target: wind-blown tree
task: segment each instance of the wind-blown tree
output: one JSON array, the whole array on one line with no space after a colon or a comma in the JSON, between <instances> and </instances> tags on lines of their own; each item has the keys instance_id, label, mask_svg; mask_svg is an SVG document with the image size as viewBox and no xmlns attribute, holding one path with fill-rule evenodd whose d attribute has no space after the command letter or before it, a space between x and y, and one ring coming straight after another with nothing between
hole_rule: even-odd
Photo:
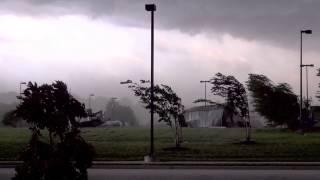
<instances>
[{"instance_id":1,"label":"wind-blown tree","mask_svg":"<svg viewBox=\"0 0 320 180\"><path fill-rule=\"evenodd\" d=\"M251 139L251 130L248 101L246 90L242 83L241 83L233 76L226 76L220 73L218 73L209 81L212 85L211 92L215 95L222 97L225 99L225 107L227 111L228 111L232 122L233 122L233 117L234 115L238 115L246 122L244 122L246 129L246 141L250 141Z\"/></svg>"},{"instance_id":2,"label":"wind-blown tree","mask_svg":"<svg viewBox=\"0 0 320 180\"><path fill-rule=\"evenodd\" d=\"M18 158L24 162L16 167L16 176L12 179L17 180L38 180L67 179L78 180L87 179L87 170L91 165L94 152L93 146L89 144L81 137L77 119L86 116L85 107L68 92L66 84L60 81L56 81L50 85L44 84L40 86L36 83L29 82L22 95L18 97L21 101L16 110L15 113L29 124L32 133L32 137L28 145ZM39 132L48 131L50 144L40 139L46 138Z\"/></svg>"},{"instance_id":3,"label":"wind-blown tree","mask_svg":"<svg viewBox=\"0 0 320 180\"><path fill-rule=\"evenodd\" d=\"M253 105L256 111L260 113L262 116L266 117L269 123L276 125L287 125L291 129L295 129L299 127L299 123L298 119L299 115L299 105L297 96L292 91L292 89L289 84L285 83L280 83L276 85L267 77L263 75L255 74L249 74L249 78L247 82L246 82L248 89L251 93L253 100Z\"/></svg>"},{"instance_id":4,"label":"wind-blown tree","mask_svg":"<svg viewBox=\"0 0 320 180\"><path fill-rule=\"evenodd\" d=\"M17 104L16 103L8 104L7 104L0 102L0 120L2 120L2 124L5 125L15 125L17 123L14 118L10 118L13 116L10 116L15 114L11 113L16 109ZM5 115L6 116L7 116L10 115L9 118L9 119L5 120L8 122L4 122ZM1 92L0 95L1 97ZM10 121L13 120L12 122Z\"/></svg>"},{"instance_id":5,"label":"wind-blown tree","mask_svg":"<svg viewBox=\"0 0 320 180\"><path fill-rule=\"evenodd\" d=\"M22 119L16 116L15 111L13 110L11 111L10 111L4 114L4 116L2 122L5 126L17 127L18 122L21 121L22 121Z\"/></svg>"},{"instance_id":6,"label":"wind-blown tree","mask_svg":"<svg viewBox=\"0 0 320 180\"><path fill-rule=\"evenodd\" d=\"M175 145L177 149L181 146L182 138L182 127L186 125L183 114L184 110L184 107L181 102L181 98L174 92L170 86L165 85L161 84L162 85L154 85L154 108L155 112L159 117L159 122L164 122L172 128L174 129ZM129 88L133 91L135 96L139 97L141 102L144 104L146 109L151 109L151 90L150 86L149 81L141 80L140 83L136 83L129 80L127 84L129 84L128 88Z\"/></svg>"}]
</instances>

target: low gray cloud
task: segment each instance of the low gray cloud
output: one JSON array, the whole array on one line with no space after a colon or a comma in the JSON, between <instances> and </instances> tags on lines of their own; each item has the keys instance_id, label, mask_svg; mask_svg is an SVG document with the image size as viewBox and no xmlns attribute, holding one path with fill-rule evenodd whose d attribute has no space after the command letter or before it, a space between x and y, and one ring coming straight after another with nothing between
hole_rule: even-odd
<instances>
[{"instance_id":1,"label":"low gray cloud","mask_svg":"<svg viewBox=\"0 0 320 180\"><path fill-rule=\"evenodd\" d=\"M193 0L164 0L156 2L158 9L156 13L156 24L158 28L175 29L190 33L210 32L221 33L228 33L234 36L249 39L257 39L270 42L281 45L287 46L292 48L298 46L299 31L304 28L312 28L315 33L309 43L310 47L317 48L317 42L320 38L316 34L320 31L319 14L320 1L312 0L270 0L266 1L260 0L203 0L199 1ZM144 9L144 3L153 1L141 0L88 0L28 0L24 1L16 0L9 0L0 2L2 12L21 13L36 15L83 14L93 17L105 17L109 18L115 23L131 26L145 27L148 23L148 17Z\"/></svg>"},{"instance_id":2,"label":"low gray cloud","mask_svg":"<svg viewBox=\"0 0 320 180\"><path fill-rule=\"evenodd\" d=\"M183 97L185 103L190 106L195 98L203 96L203 88L198 80L210 78L217 72L235 75L242 82L246 81L248 73L260 73L265 74L277 82L287 82L298 88L298 81L299 53L299 31L303 28L312 28L314 32L313 36L306 37L305 50L310 49L317 52L317 43L320 39L318 35L320 31L319 14L320 1L303 0L167 0L157 1L156 22L157 33L156 50L156 80L170 85ZM17 89L17 85L21 79L25 78L43 82L61 79L70 84L72 91L78 92L82 96L86 96L92 92L98 95L117 96L131 94L126 87L120 86L119 82L128 78L138 80L149 76L149 53L145 51L145 47L149 46L149 39L144 28L149 28L150 16L144 9L144 5L148 0L8 0L0 2L0 14L15 14L19 16L41 16L82 15L90 17L68 18L60 21L55 18L35 18L25 19L9 17L11 28L3 32L13 32L12 37L20 37L11 46L3 42L1 63L8 66L1 67L16 67L2 70L3 77L9 77L1 79L2 89L7 90ZM311 59L316 66L318 53L311 57L306 51L305 62ZM31 37L39 37L36 32L43 36L39 39L35 38L21 37L20 28ZM313 76L314 87L309 88L315 92L317 77ZM106 18L108 26L101 25ZM10 38L0 36L0 41ZM63 62L67 62L65 67L59 66ZM118 26L110 26L111 21ZM22 21L27 24L18 26ZM25 60L29 65L21 64ZM56 26L60 28L52 31ZM31 26L29 31L24 30ZM126 41L131 38L135 40Z\"/></svg>"}]
</instances>

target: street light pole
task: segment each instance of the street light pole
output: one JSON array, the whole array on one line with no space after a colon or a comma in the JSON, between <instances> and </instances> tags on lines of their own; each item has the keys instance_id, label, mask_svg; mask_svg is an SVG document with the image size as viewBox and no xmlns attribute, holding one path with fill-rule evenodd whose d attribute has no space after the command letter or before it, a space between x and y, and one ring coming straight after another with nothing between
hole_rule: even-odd
<instances>
[{"instance_id":1,"label":"street light pole","mask_svg":"<svg viewBox=\"0 0 320 180\"><path fill-rule=\"evenodd\" d=\"M89 97L89 108L91 111L91 97L95 96L93 95L95 94L90 94Z\"/></svg>"},{"instance_id":2,"label":"street light pole","mask_svg":"<svg viewBox=\"0 0 320 180\"><path fill-rule=\"evenodd\" d=\"M302 70L303 66L302 61L302 51L303 53L302 48L303 46L302 41L303 43L302 39L303 33L308 34L312 34L312 30L301 30L300 33L300 120L302 127L302 131L304 131L303 124L304 123L302 117L302 107L303 103L302 94L303 93L302 90Z\"/></svg>"},{"instance_id":3,"label":"street light pole","mask_svg":"<svg viewBox=\"0 0 320 180\"><path fill-rule=\"evenodd\" d=\"M207 83L211 82L207 80L201 80L200 83L204 83L205 85L205 108L206 106L207 101L206 94L206 83Z\"/></svg>"},{"instance_id":4,"label":"street light pole","mask_svg":"<svg viewBox=\"0 0 320 180\"><path fill-rule=\"evenodd\" d=\"M306 109L308 109L309 105L308 91L308 66L306 66L306 98L307 104L305 105L307 105Z\"/></svg>"},{"instance_id":5,"label":"street light pole","mask_svg":"<svg viewBox=\"0 0 320 180\"><path fill-rule=\"evenodd\" d=\"M22 94L22 85L26 85L26 82L20 82L19 85L19 94L20 98ZM23 99L20 99L20 104L22 100Z\"/></svg>"},{"instance_id":6,"label":"street light pole","mask_svg":"<svg viewBox=\"0 0 320 180\"><path fill-rule=\"evenodd\" d=\"M114 97L112 99L111 97L112 107L111 112L110 119L113 120L114 111L115 107L115 101L119 98Z\"/></svg>"},{"instance_id":7,"label":"street light pole","mask_svg":"<svg viewBox=\"0 0 320 180\"><path fill-rule=\"evenodd\" d=\"M22 92L22 85L26 85L26 82L20 82L19 87L19 96L21 96Z\"/></svg>"},{"instance_id":8,"label":"street light pole","mask_svg":"<svg viewBox=\"0 0 320 180\"><path fill-rule=\"evenodd\" d=\"M310 107L309 106L309 102L308 87L308 67L314 67L314 64L305 64L307 65L303 65L301 66L306 68L306 100L307 104L306 105L307 107L306 108Z\"/></svg>"},{"instance_id":9,"label":"street light pole","mask_svg":"<svg viewBox=\"0 0 320 180\"><path fill-rule=\"evenodd\" d=\"M151 12L151 88L150 93L151 91L150 104L151 115L150 132L150 153L149 155L150 157L152 161L154 157L154 11L156 11L156 5L154 4L146 4L145 6L145 10Z\"/></svg>"}]
</instances>

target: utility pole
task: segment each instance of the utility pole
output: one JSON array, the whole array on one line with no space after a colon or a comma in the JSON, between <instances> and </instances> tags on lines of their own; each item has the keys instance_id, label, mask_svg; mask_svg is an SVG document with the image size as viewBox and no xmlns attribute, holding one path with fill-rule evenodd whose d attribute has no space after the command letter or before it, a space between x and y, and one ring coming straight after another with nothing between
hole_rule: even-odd
<instances>
[{"instance_id":1,"label":"utility pole","mask_svg":"<svg viewBox=\"0 0 320 180\"><path fill-rule=\"evenodd\" d=\"M303 94L302 87L302 73L303 63L302 59L303 55L302 57L303 50L302 52L303 48L303 43L302 45L303 41L302 40L303 34L312 34L312 30L301 30L300 33L300 120L302 128L301 127L302 131L303 134L304 130L304 122L302 114L303 100L302 95L303 97L302 92Z\"/></svg>"},{"instance_id":2,"label":"utility pole","mask_svg":"<svg viewBox=\"0 0 320 180\"><path fill-rule=\"evenodd\" d=\"M26 82L20 82L19 85L19 95L21 98L22 92L22 85L26 85ZM20 98L20 103L21 103L21 99Z\"/></svg>"},{"instance_id":3,"label":"utility pole","mask_svg":"<svg viewBox=\"0 0 320 180\"><path fill-rule=\"evenodd\" d=\"M146 4L145 6L145 10L151 12L151 91L150 89L151 95L150 99L151 103L150 105L151 107L150 109L151 113L150 134L150 150L149 157L152 162L154 159L154 11L156 11L156 5L154 4Z\"/></svg>"},{"instance_id":4,"label":"utility pole","mask_svg":"<svg viewBox=\"0 0 320 180\"><path fill-rule=\"evenodd\" d=\"M207 96L206 89L206 83L209 83L211 81L207 80L201 80L200 83L204 83L205 84L205 108L207 104L206 103L207 103L207 99L206 94Z\"/></svg>"},{"instance_id":5,"label":"utility pole","mask_svg":"<svg viewBox=\"0 0 320 180\"><path fill-rule=\"evenodd\" d=\"M306 64L301 66L306 68L306 102L305 107L306 105L305 109L306 111L305 110L306 114L306 118L308 119L309 111L309 104L310 106L309 101L308 86L308 67L314 67L314 65L312 64Z\"/></svg>"}]
</instances>

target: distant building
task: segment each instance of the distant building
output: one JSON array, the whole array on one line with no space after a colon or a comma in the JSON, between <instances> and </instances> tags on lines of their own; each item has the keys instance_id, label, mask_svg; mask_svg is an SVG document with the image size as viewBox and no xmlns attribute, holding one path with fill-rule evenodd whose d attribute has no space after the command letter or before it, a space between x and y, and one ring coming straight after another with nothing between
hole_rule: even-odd
<instances>
[{"instance_id":1,"label":"distant building","mask_svg":"<svg viewBox=\"0 0 320 180\"><path fill-rule=\"evenodd\" d=\"M79 126L82 127L97 127L103 124L104 123L103 119L103 115L102 111L94 112L92 112L92 109L88 109L86 110L87 112L87 116L88 114L87 118L84 118L80 119Z\"/></svg>"},{"instance_id":2,"label":"distant building","mask_svg":"<svg viewBox=\"0 0 320 180\"><path fill-rule=\"evenodd\" d=\"M225 108L221 105L209 105L207 106L199 106L191 108L186 110L184 115L187 123L189 127L232 127L241 126L241 119L239 116L235 115L234 114L233 119L232 121L231 116L227 115Z\"/></svg>"},{"instance_id":3,"label":"distant building","mask_svg":"<svg viewBox=\"0 0 320 180\"><path fill-rule=\"evenodd\" d=\"M239 115L235 115L235 113L232 117L230 112L222 105L210 105L206 106L199 106L195 107L185 110L184 116L188 125L188 127L243 127L245 126L244 121ZM258 119L256 114L252 113L249 114L253 114L250 117L251 126L254 127L263 127L263 123L261 123Z\"/></svg>"},{"instance_id":4,"label":"distant building","mask_svg":"<svg viewBox=\"0 0 320 180\"><path fill-rule=\"evenodd\" d=\"M110 121L106 121L100 126L103 127L121 127L126 125L121 122L122 121L115 120L108 120Z\"/></svg>"}]
</instances>

